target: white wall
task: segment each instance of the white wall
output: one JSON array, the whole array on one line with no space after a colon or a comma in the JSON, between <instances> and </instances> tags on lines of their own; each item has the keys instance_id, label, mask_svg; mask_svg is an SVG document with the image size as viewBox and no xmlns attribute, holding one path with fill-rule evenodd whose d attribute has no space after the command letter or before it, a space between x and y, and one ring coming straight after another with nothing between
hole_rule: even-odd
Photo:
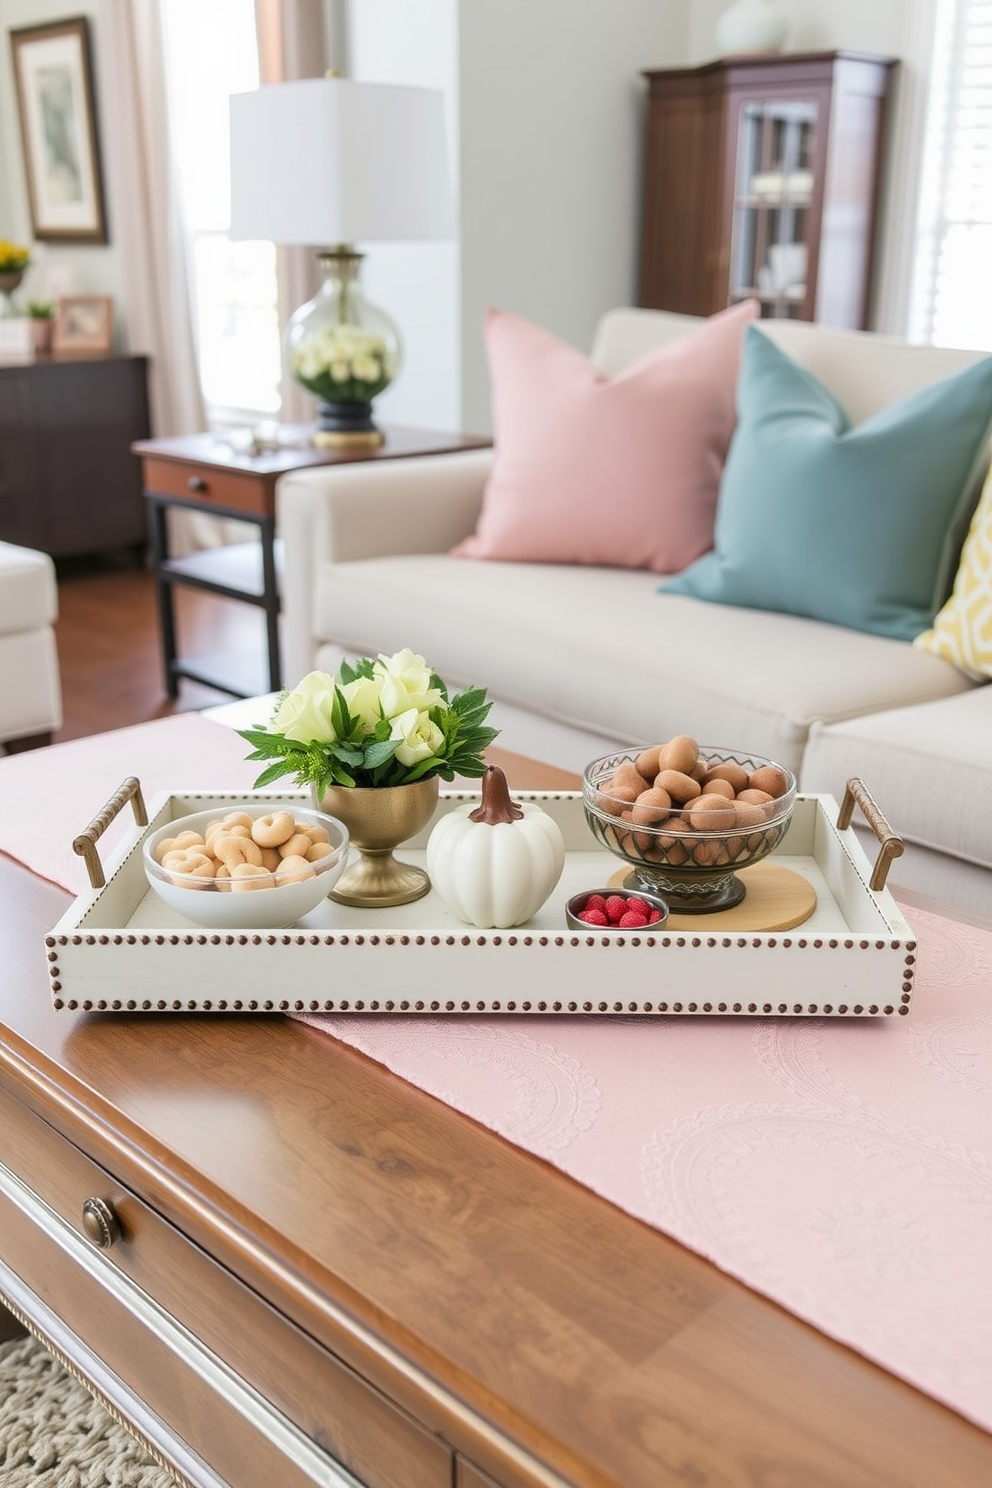
<instances>
[{"instance_id":1,"label":"white wall","mask_svg":"<svg viewBox=\"0 0 992 1488\"><path fill-rule=\"evenodd\" d=\"M457 239L447 242L385 243L367 246L361 281L368 297L396 319L403 344L403 364L397 382L376 400L376 417L390 423L456 431L461 421L461 372L459 335L460 257ZM452 188L457 205L459 148L457 51L458 41L457 0L363 0L352 0L347 12L347 70L356 80L399 83L440 89L445 94Z\"/></svg>"},{"instance_id":2,"label":"white wall","mask_svg":"<svg viewBox=\"0 0 992 1488\"><path fill-rule=\"evenodd\" d=\"M848 49L892 55L893 42L902 35L904 13L914 8L917 0L777 0L777 9L788 19L789 29L784 48L790 51ZM690 0L691 10L687 58L693 64L710 60L718 54L715 39L716 21L729 6L730 0Z\"/></svg>"},{"instance_id":3,"label":"white wall","mask_svg":"<svg viewBox=\"0 0 992 1488\"><path fill-rule=\"evenodd\" d=\"M348 7L349 72L357 79L416 83L443 88L447 100L452 165L460 219L460 239L449 245L377 245L370 248L362 275L367 292L397 318L407 347L402 376L376 404L382 417L400 422L484 432L490 429L489 392L482 333L484 310L496 304L533 318L585 349L601 311L630 300L635 291L638 249L643 88L637 75L643 68L683 61L687 42L688 0L417 0L352 0Z\"/></svg>"},{"instance_id":4,"label":"white wall","mask_svg":"<svg viewBox=\"0 0 992 1488\"><path fill-rule=\"evenodd\" d=\"M632 301L636 286L640 219L643 70L685 60L689 13L685 0L462 0L460 42L463 422L470 431L489 429L489 393L482 335L484 310L494 304L534 319L580 348L589 349L596 318L607 308Z\"/></svg>"},{"instance_id":5,"label":"white wall","mask_svg":"<svg viewBox=\"0 0 992 1488\"><path fill-rule=\"evenodd\" d=\"M4 0L0 0L0 236L27 245L33 241L8 31L84 14L91 18L90 39L93 58L95 102L99 133L103 138L101 97L99 0ZM39 243L32 246L32 263L17 299L49 298L55 292L117 295L119 288L119 270L114 241L114 204L105 172L104 186L110 242L104 246Z\"/></svg>"}]
</instances>

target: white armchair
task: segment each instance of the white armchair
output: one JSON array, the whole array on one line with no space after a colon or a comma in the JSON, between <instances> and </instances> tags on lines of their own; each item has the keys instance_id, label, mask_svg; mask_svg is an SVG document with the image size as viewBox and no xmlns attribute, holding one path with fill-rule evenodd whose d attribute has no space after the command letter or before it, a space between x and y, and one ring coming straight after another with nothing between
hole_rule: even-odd
<instances>
[{"instance_id":1,"label":"white armchair","mask_svg":"<svg viewBox=\"0 0 992 1488\"><path fill-rule=\"evenodd\" d=\"M52 732L61 726L62 718L61 685L53 625L59 609L54 565L49 555L0 541L0 744L8 753L51 742Z\"/></svg>"}]
</instances>

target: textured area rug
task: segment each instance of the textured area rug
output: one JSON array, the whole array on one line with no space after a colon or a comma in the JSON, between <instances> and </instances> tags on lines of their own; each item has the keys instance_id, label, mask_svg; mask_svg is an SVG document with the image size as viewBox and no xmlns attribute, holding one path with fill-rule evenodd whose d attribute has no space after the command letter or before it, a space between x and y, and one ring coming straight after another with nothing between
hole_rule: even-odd
<instances>
[{"instance_id":1,"label":"textured area rug","mask_svg":"<svg viewBox=\"0 0 992 1488\"><path fill-rule=\"evenodd\" d=\"M176 1488L175 1481L144 1449L37 1340L29 1336L0 1344L0 1485L4 1488Z\"/></svg>"}]
</instances>

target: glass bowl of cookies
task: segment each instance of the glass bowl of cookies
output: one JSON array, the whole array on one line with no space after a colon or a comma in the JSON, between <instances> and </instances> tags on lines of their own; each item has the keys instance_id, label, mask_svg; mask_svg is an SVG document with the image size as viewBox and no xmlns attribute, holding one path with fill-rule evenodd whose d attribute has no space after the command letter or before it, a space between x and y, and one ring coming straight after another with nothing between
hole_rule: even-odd
<instances>
[{"instance_id":1,"label":"glass bowl of cookies","mask_svg":"<svg viewBox=\"0 0 992 1488\"><path fill-rule=\"evenodd\" d=\"M596 840L629 867L616 886L630 892L644 891L664 897L673 913L703 913L730 908L745 898L746 884L736 873L766 858L781 842L793 815L797 783L791 771L767 758L715 746L701 745L685 734L659 745L593 759L584 772L582 795L586 821Z\"/></svg>"},{"instance_id":2,"label":"glass bowl of cookies","mask_svg":"<svg viewBox=\"0 0 992 1488\"><path fill-rule=\"evenodd\" d=\"M209 928L239 929L284 928L295 923L325 900L346 864L349 844L348 829L336 817L294 804L250 804L227 811L208 810L173 820L148 835L141 846L147 880L156 894L187 921Z\"/></svg>"}]
</instances>

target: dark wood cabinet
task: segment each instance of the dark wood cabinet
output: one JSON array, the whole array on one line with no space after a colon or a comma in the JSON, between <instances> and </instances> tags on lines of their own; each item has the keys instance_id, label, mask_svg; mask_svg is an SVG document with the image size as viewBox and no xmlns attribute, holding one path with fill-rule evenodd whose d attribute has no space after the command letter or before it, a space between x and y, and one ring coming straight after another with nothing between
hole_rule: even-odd
<instances>
[{"instance_id":1,"label":"dark wood cabinet","mask_svg":"<svg viewBox=\"0 0 992 1488\"><path fill-rule=\"evenodd\" d=\"M647 72L648 90L640 292L641 306L707 316L745 298L757 297L765 317L792 318L859 330L867 327L885 122L894 59L838 51L730 57L694 68Z\"/></svg>"},{"instance_id":2,"label":"dark wood cabinet","mask_svg":"<svg viewBox=\"0 0 992 1488\"><path fill-rule=\"evenodd\" d=\"M139 462L130 445L150 433L147 387L147 358L140 356L86 356L44 357L32 362L0 364L0 538L62 557L125 547L145 547L147 522Z\"/></svg>"}]
</instances>

